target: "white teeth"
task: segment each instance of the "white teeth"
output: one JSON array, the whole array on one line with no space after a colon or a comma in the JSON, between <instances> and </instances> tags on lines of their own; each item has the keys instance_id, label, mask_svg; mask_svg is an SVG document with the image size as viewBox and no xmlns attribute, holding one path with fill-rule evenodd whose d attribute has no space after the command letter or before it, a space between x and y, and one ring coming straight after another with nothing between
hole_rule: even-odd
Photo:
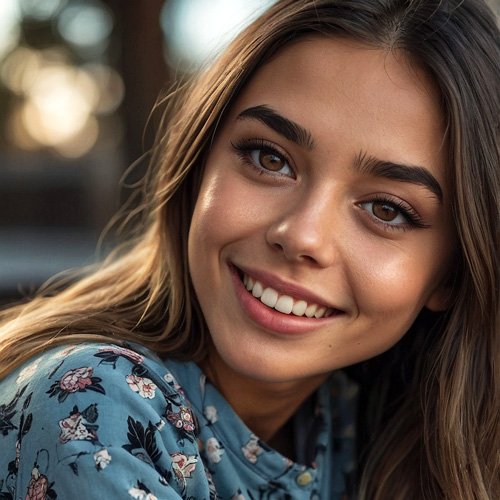
<instances>
[{"instance_id":1,"label":"white teeth","mask_svg":"<svg viewBox=\"0 0 500 500\"><path fill-rule=\"evenodd\" d=\"M323 317L326 311L326 309L325 307L321 307L317 309L314 315L316 317L314 318L319 318Z\"/></svg>"},{"instance_id":2,"label":"white teeth","mask_svg":"<svg viewBox=\"0 0 500 500\"><path fill-rule=\"evenodd\" d=\"M262 296L263 292L263 288L260 282L258 281L256 281L253 288L252 293L254 297L259 298Z\"/></svg>"},{"instance_id":3,"label":"white teeth","mask_svg":"<svg viewBox=\"0 0 500 500\"><path fill-rule=\"evenodd\" d=\"M290 314L292 311L294 303L293 298L289 296L285 295L281 296L280 296L275 306L274 306L276 310L285 314Z\"/></svg>"},{"instance_id":4,"label":"white teeth","mask_svg":"<svg viewBox=\"0 0 500 500\"><path fill-rule=\"evenodd\" d=\"M278 293L274 290L271 288L266 288L260 298L261 302L268 306L269 307L274 308L278 299Z\"/></svg>"},{"instance_id":5,"label":"white teeth","mask_svg":"<svg viewBox=\"0 0 500 500\"><path fill-rule=\"evenodd\" d=\"M253 279L252 278L248 276L247 278L247 282L245 286L246 286L247 290L250 291L253 289L254 283Z\"/></svg>"},{"instance_id":6,"label":"white teeth","mask_svg":"<svg viewBox=\"0 0 500 500\"><path fill-rule=\"evenodd\" d=\"M309 318L315 318L319 319L330 315L331 309L315 304L309 304L303 300L294 300L291 296L285 295L281 295L275 290L269 287L264 289L263 285L258 281L245 274L243 274L243 282L246 289L267 306L285 314L293 314L296 316L305 316Z\"/></svg>"},{"instance_id":7,"label":"white teeth","mask_svg":"<svg viewBox=\"0 0 500 500\"><path fill-rule=\"evenodd\" d=\"M298 300L300 301L295 302L292 309L292 313L297 316L303 316L307 308L307 302L303 300Z\"/></svg>"},{"instance_id":8,"label":"white teeth","mask_svg":"<svg viewBox=\"0 0 500 500\"><path fill-rule=\"evenodd\" d=\"M315 315L317 309L317 305L313 304L310 304L306 309L305 313L306 317L311 318Z\"/></svg>"}]
</instances>

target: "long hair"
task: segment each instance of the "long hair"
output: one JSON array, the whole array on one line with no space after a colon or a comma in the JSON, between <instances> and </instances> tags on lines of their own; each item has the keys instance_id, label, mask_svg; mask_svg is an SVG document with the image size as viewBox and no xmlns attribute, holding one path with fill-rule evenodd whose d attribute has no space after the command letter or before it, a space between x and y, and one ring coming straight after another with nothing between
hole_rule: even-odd
<instances>
[{"instance_id":1,"label":"long hair","mask_svg":"<svg viewBox=\"0 0 500 500\"><path fill-rule=\"evenodd\" d=\"M457 243L453 273L449 278L450 306L423 343L413 343L408 350L419 346L408 387L378 439L370 445L359 489L360 499L490 499L500 492L500 469L498 451L500 441L498 349L499 315L499 239L500 153L499 149L500 85L500 50L498 29L493 15L482 0L281 0L243 31L211 67L195 80L186 92L176 92L164 101L166 127L160 130L152 158L137 236L93 271L59 293L52 292L50 287L30 302L3 311L0 335L0 378L34 354L56 344L98 339L139 342L160 353L181 359L200 360L204 356L208 332L191 284L187 262L187 237L205 160L218 126L232 102L257 69L287 43L311 34L348 37L388 51L402 51L408 58L425 67L440 89L443 113L447 124L448 170Z\"/></svg>"}]
</instances>

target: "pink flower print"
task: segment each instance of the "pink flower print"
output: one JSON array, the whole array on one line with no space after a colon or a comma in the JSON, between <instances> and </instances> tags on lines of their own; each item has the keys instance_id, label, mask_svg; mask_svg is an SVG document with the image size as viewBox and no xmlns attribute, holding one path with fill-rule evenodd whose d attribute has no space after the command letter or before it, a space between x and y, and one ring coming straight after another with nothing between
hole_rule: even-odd
<instances>
[{"instance_id":1,"label":"pink flower print","mask_svg":"<svg viewBox=\"0 0 500 500\"><path fill-rule=\"evenodd\" d=\"M153 399L155 396L155 391L158 387L149 378L133 375L129 375L125 378L131 390L138 393L142 397L146 399Z\"/></svg>"},{"instance_id":2,"label":"pink flower print","mask_svg":"<svg viewBox=\"0 0 500 500\"><path fill-rule=\"evenodd\" d=\"M246 445L241 448L244 456L247 460L253 464L257 462L259 456L264 450L260 447L258 437L252 434L251 433L250 439Z\"/></svg>"},{"instance_id":3,"label":"pink flower print","mask_svg":"<svg viewBox=\"0 0 500 500\"><path fill-rule=\"evenodd\" d=\"M208 460L212 463L216 464L220 462L224 453L224 449L222 445L218 441L215 437L210 437L206 442L205 447Z\"/></svg>"},{"instance_id":4,"label":"pink flower print","mask_svg":"<svg viewBox=\"0 0 500 500\"><path fill-rule=\"evenodd\" d=\"M92 367L82 367L73 370L69 370L69 371L65 373L59 382L59 386L61 390L66 392L71 393L84 390L87 386L92 385L92 379L93 371Z\"/></svg>"},{"instance_id":5,"label":"pink flower print","mask_svg":"<svg viewBox=\"0 0 500 500\"><path fill-rule=\"evenodd\" d=\"M48 481L46 476L40 474L39 470L35 467L32 471L32 475L30 481L28 485L28 489L27 494L25 498L27 500L45 500L48 487Z\"/></svg>"},{"instance_id":6,"label":"pink flower print","mask_svg":"<svg viewBox=\"0 0 500 500\"><path fill-rule=\"evenodd\" d=\"M193 416L191 411L188 407L181 406L180 415L183 423L183 427L185 431L192 432L195 430L195 426Z\"/></svg>"},{"instance_id":7,"label":"pink flower print","mask_svg":"<svg viewBox=\"0 0 500 500\"><path fill-rule=\"evenodd\" d=\"M59 435L60 442L64 444L70 441L77 440L88 440L92 441L97 440L97 436L95 430L92 426L87 427L84 422L84 418L80 412L76 411L66 418L61 420L58 422L61 430L60 437Z\"/></svg>"},{"instance_id":8,"label":"pink flower print","mask_svg":"<svg viewBox=\"0 0 500 500\"><path fill-rule=\"evenodd\" d=\"M93 376L93 367L79 367L81 368L72 369L66 372L59 381L53 383L47 392L52 397L57 395L59 402L64 402L69 395L78 392L83 392L90 390L103 394L105 394L105 389L99 384L103 379Z\"/></svg>"},{"instance_id":9,"label":"pink flower print","mask_svg":"<svg viewBox=\"0 0 500 500\"><path fill-rule=\"evenodd\" d=\"M167 420L173 424L176 428L184 430L188 432L193 432L195 429L195 425L194 418L191 411L188 407L184 406L180 406L180 412L174 412L170 410L166 411Z\"/></svg>"},{"instance_id":10,"label":"pink flower print","mask_svg":"<svg viewBox=\"0 0 500 500\"><path fill-rule=\"evenodd\" d=\"M198 460L195 455L185 455L179 452L175 452L177 453L171 454L172 462L172 469L179 483L184 487L186 483L186 478L190 478L192 474L196 468L196 464Z\"/></svg>"},{"instance_id":11,"label":"pink flower print","mask_svg":"<svg viewBox=\"0 0 500 500\"><path fill-rule=\"evenodd\" d=\"M129 349L118 346L110 346L108 347L100 348L98 352L101 353L108 353L113 354L117 356L123 356L134 362L134 363L139 364L144 361L144 357L138 353Z\"/></svg>"}]
</instances>

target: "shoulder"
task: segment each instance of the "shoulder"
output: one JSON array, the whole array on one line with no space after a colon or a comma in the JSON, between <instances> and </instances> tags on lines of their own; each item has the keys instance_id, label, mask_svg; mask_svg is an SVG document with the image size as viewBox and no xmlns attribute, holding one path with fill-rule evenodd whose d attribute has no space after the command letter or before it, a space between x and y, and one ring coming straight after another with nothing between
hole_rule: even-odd
<instances>
[{"instance_id":1,"label":"shoulder","mask_svg":"<svg viewBox=\"0 0 500 500\"><path fill-rule=\"evenodd\" d=\"M45 412L46 417L68 413L68 417L91 407L96 414L94 418L101 420L122 417L127 411L158 422L174 407L187 407L182 390L177 384L173 383L174 379L164 363L152 352L141 346L125 346L110 344L87 343L83 344L57 347L35 357L22 366L7 379L1 383L0 399L10 398L16 406L30 407L41 413ZM66 439L64 427L60 439Z\"/></svg>"},{"instance_id":2,"label":"shoulder","mask_svg":"<svg viewBox=\"0 0 500 500\"><path fill-rule=\"evenodd\" d=\"M206 479L198 455L195 420L189 406L165 365L156 355L140 346L89 343L55 348L32 359L0 384L0 400L6 399L4 388L11 387L8 398L10 426L5 435L10 434L10 470L17 461L19 472L17 480L29 484L34 462L38 464L43 454L46 469L60 477L58 494L66 488L73 489L78 478L87 478L109 466L118 475L126 475L127 490L155 491L159 484L170 487L178 493L206 488ZM148 473L154 486L145 483ZM0 458L0 484L3 464Z\"/></svg>"},{"instance_id":3,"label":"shoulder","mask_svg":"<svg viewBox=\"0 0 500 500\"><path fill-rule=\"evenodd\" d=\"M131 391L146 399L154 399L159 384L166 393L173 396L178 395L174 386L168 383L171 377L166 365L152 352L140 346L131 347L112 344L87 343L56 347L32 358L12 373L2 385L18 392L23 392L30 388L40 392L44 386L49 386L49 398L55 397L58 402L63 402L71 395L93 392L107 395L113 398L115 391L107 392L104 387L110 379L114 384L119 380L125 382ZM113 387L118 389L122 384Z\"/></svg>"}]
</instances>

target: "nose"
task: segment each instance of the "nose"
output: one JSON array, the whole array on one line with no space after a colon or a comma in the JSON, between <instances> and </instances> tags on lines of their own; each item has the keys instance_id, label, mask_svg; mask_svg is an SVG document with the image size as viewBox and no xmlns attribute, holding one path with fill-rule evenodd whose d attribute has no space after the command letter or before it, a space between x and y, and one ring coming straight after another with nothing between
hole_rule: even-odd
<instances>
[{"instance_id":1,"label":"nose","mask_svg":"<svg viewBox=\"0 0 500 500\"><path fill-rule=\"evenodd\" d=\"M269 226L266 235L266 239L269 245L275 249L282 252L287 260L294 262L310 263L319 267L327 267L332 265L336 258L337 249L334 240L333 214L334 209L331 198L331 193L324 196L312 196L305 202L296 203L287 209L284 214Z\"/></svg>"}]
</instances>

